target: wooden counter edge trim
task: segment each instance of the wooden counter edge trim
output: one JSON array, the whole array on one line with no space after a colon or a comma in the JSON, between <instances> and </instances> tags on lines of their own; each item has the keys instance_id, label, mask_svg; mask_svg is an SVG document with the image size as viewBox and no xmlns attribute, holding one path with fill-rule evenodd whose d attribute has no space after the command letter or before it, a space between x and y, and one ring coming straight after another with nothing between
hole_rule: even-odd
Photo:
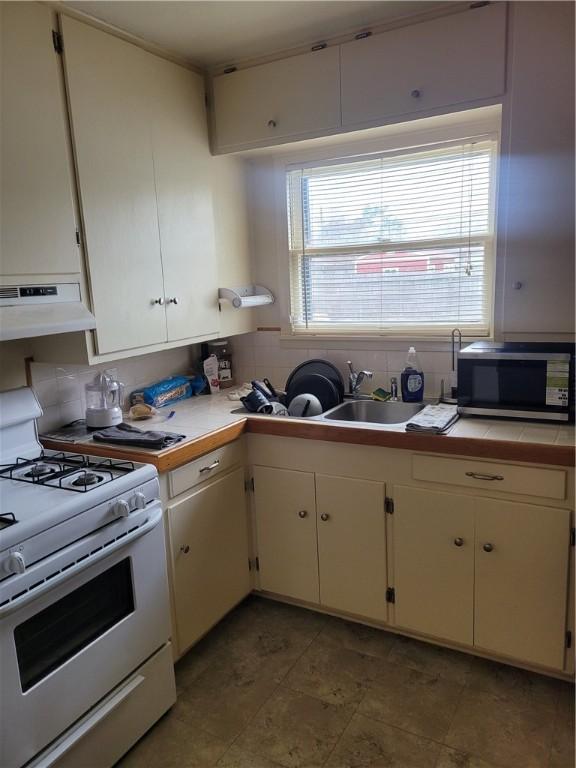
<instances>
[{"instance_id":1,"label":"wooden counter edge trim","mask_svg":"<svg viewBox=\"0 0 576 768\"><path fill-rule=\"evenodd\" d=\"M237 439L245 430L246 418L223 427L217 429L202 436L174 446L155 454L151 454L133 447L118 447L103 443L99 444L91 443L71 443L42 439L42 445L48 449L110 458L152 464L162 473L176 468L205 454Z\"/></svg>"},{"instance_id":2,"label":"wooden counter edge trim","mask_svg":"<svg viewBox=\"0 0 576 768\"><path fill-rule=\"evenodd\" d=\"M500 459L551 465L573 467L576 453L574 447L554 444L541 444L473 438L427 435L350 427L341 427L316 423L291 422L284 420L274 420L252 419L248 417L247 424L247 433L280 436L394 448L422 452L468 456L487 459Z\"/></svg>"}]
</instances>

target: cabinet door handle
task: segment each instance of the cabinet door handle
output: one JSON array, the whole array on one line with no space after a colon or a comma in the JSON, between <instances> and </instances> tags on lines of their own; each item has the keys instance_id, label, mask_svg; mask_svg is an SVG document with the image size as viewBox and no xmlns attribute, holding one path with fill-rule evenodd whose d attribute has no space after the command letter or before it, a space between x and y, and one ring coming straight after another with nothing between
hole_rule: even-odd
<instances>
[{"instance_id":1,"label":"cabinet door handle","mask_svg":"<svg viewBox=\"0 0 576 768\"><path fill-rule=\"evenodd\" d=\"M189 545L183 545L180 547L180 551L184 554L188 554L190 550L190 549Z\"/></svg>"},{"instance_id":2,"label":"cabinet door handle","mask_svg":"<svg viewBox=\"0 0 576 768\"><path fill-rule=\"evenodd\" d=\"M485 543L483 546L483 550L488 553L492 552L494 548L492 544L490 543Z\"/></svg>"},{"instance_id":3,"label":"cabinet door handle","mask_svg":"<svg viewBox=\"0 0 576 768\"><path fill-rule=\"evenodd\" d=\"M457 547L462 547L464 543L464 539L460 537L456 537L454 540L454 545Z\"/></svg>"},{"instance_id":4,"label":"cabinet door handle","mask_svg":"<svg viewBox=\"0 0 576 768\"><path fill-rule=\"evenodd\" d=\"M150 302L154 305L162 305L165 303L165 299L162 297L154 299Z\"/></svg>"},{"instance_id":5,"label":"cabinet door handle","mask_svg":"<svg viewBox=\"0 0 576 768\"><path fill-rule=\"evenodd\" d=\"M471 477L476 479L490 481L500 481L504 480L504 477L500 475L487 474L472 472L471 471L465 473L467 477Z\"/></svg>"},{"instance_id":6,"label":"cabinet door handle","mask_svg":"<svg viewBox=\"0 0 576 768\"><path fill-rule=\"evenodd\" d=\"M177 305L178 303L178 298L176 297L171 297L173 298L169 298L167 301L168 304L172 304Z\"/></svg>"},{"instance_id":7,"label":"cabinet door handle","mask_svg":"<svg viewBox=\"0 0 576 768\"><path fill-rule=\"evenodd\" d=\"M209 472L219 466L221 460L217 459L216 458L211 464L206 466L199 469L199 473L202 473Z\"/></svg>"},{"instance_id":8,"label":"cabinet door handle","mask_svg":"<svg viewBox=\"0 0 576 768\"><path fill-rule=\"evenodd\" d=\"M308 514L309 513L305 510L301 510L298 512L298 516L302 519L306 518Z\"/></svg>"},{"instance_id":9,"label":"cabinet door handle","mask_svg":"<svg viewBox=\"0 0 576 768\"><path fill-rule=\"evenodd\" d=\"M267 125L269 128L273 128L277 127L277 121L272 119L268 121Z\"/></svg>"},{"instance_id":10,"label":"cabinet door handle","mask_svg":"<svg viewBox=\"0 0 576 768\"><path fill-rule=\"evenodd\" d=\"M413 89L410 94L412 98L419 98L421 95L421 91L418 89Z\"/></svg>"},{"instance_id":11,"label":"cabinet door handle","mask_svg":"<svg viewBox=\"0 0 576 768\"><path fill-rule=\"evenodd\" d=\"M330 516L326 513L322 513L320 516L321 520L325 522L328 521Z\"/></svg>"}]
</instances>

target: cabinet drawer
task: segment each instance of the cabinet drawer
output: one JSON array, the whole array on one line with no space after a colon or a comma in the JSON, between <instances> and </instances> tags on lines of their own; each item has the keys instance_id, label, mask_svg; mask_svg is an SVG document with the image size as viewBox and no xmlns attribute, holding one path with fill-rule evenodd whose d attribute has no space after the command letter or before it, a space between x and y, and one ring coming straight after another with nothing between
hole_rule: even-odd
<instances>
[{"instance_id":1,"label":"cabinet drawer","mask_svg":"<svg viewBox=\"0 0 576 768\"><path fill-rule=\"evenodd\" d=\"M566 492L566 474L564 470L534 468L522 466L461 459L455 459L421 455L413 456L412 473L413 479L474 488L488 489L492 491L557 499L564 499Z\"/></svg>"},{"instance_id":2,"label":"cabinet drawer","mask_svg":"<svg viewBox=\"0 0 576 768\"><path fill-rule=\"evenodd\" d=\"M203 456L169 473L169 492L170 498L177 496L185 491L206 480L210 479L227 470L235 465L243 462L243 450L241 441L236 441Z\"/></svg>"}]
</instances>

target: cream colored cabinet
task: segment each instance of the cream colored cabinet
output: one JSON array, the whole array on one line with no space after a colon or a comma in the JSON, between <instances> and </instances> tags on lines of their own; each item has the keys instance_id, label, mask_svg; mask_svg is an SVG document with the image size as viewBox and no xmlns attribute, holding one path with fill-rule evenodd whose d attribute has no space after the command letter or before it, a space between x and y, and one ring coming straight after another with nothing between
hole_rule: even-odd
<instances>
[{"instance_id":1,"label":"cream colored cabinet","mask_svg":"<svg viewBox=\"0 0 576 768\"><path fill-rule=\"evenodd\" d=\"M167 509L170 555L172 563L172 583L177 647L179 655L199 639L250 591L248 524L244 484L244 471L242 467L199 488L195 492L169 505Z\"/></svg>"},{"instance_id":2,"label":"cream colored cabinet","mask_svg":"<svg viewBox=\"0 0 576 768\"><path fill-rule=\"evenodd\" d=\"M70 18L62 17L66 74L93 306L97 322L97 353L102 354L218 334L217 283L207 129L205 124L202 77L173 64L168 63L122 40Z\"/></svg>"},{"instance_id":3,"label":"cream colored cabinet","mask_svg":"<svg viewBox=\"0 0 576 768\"><path fill-rule=\"evenodd\" d=\"M320 603L326 607L383 621L387 620L387 606L386 599L387 577L385 502L384 483L324 475L316 475L316 488Z\"/></svg>"},{"instance_id":4,"label":"cream colored cabinet","mask_svg":"<svg viewBox=\"0 0 576 768\"><path fill-rule=\"evenodd\" d=\"M393 30L380 34L343 44L341 50L342 127L483 99L500 96L505 87L506 3L493 3L486 6Z\"/></svg>"},{"instance_id":5,"label":"cream colored cabinet","mask_svg":"<svg viewBox=\"0 0 576 768\"><path fill-rule=\"evenodd\" d=\"M218 331L218 311L217 296L218 280L215 244L212 187L212 158L209 151L203 82L200 76L182 67L156 57L148 57L153 73L152 138L164 289L168 342L197 336L216 335Z\"/></svg>"},{"instance_id":6,"label":"cream colored cabinet","mask_svg":"<svg viewBox=\"0 0 576 768\"><path fill-rule=\"evenodd\" d=\"M476 499L475 606L474 643L479 648L545 666L559 669L563 667L565 646L568 568L570 545L570 515L568 510L490 499Z\"/></svg>"},{"instance_id":7,"label":"cream colored cabinet","mask_svg":"<svg viewBox=\"0 0 576 768\"><path fill-rule=\"evenodd\" d=\"M570 515L569 510L399 486L394 489L395 502L393 544L394 559L395 621L399 626L542 666L561 669L564 661L568 568L570 541Z\"/></svg>"},{"instance_id":8,"label":"cream colored cabinet","mask_svg":"<svg viewBox=\"0 0 576 768\"><path fill-rule=\"evenodd\" d=\"M52 33L57 28L53 11L47 6L37 3L0 3L0 10L0 163L2 170L0 184L0 275L39 275L80 273L80 257L77 242L72 186L72 170L60 59L54 47Z\"/></svg>"},{"instance_id":9,"label":"cream colored cabinet","mask_svg":"<svg viewBox=\"0 0 576 768\"><path fill-rule=\"evenodd\" d=\"M503 106L503 133L500 188L503 192L498 213L498 273L495 281L502 289L501 331L508 334L574 334L574 278L575 260L574 221L575 193L573 161L574 149L575 83L574 52L575 4L570 2L511 2L510 6L512 55L509 59L509 96Z\"/></svg>"},{"instance_id":10,"label":"cream colored cabinet","mask_svg":"<svg viewBox=\"0 0 576 768\"><path fill-rule=\"evenodd\" d=\"M319 586L316 532L316 507L314 477L313 473L255 466L253 470L254 490L254 503L256 526L256 550L258 555L260 586L262 590L313 603L319 603Z\"/></svg>"},{"instance_id":11,"label":"cream colored cabinet","mask_svg":"<svg viewBox=\"0 0 576 768\"><path fill-rule=\"evenodd\" d=\"M394 607L395 623L402 627L471 646L473 642L474 540L474 501L472 497L450 493L435 492L411 487L398 486L394 488L393 548L395 603Z\"/></svg>"},{"instance_id":12,"label":"cream colored cabinet","mask_svg":"<svg viewBox=\"0 0 576 768\"><path fill-rule=\"evenodd\" d=\"M308 133L319 133L336 129L340 126L339 53L337 46L304 54L216 76L213 80L215 147L217 151L266 144Z\"/></svg>"},{"instance_id":13,"label":"cream colored cabinet","mask_svg":"<svg viewBox=\"0 0 576 768\"><path fill-rule=\"evenodd\" d=\"M387 574L384 483L257 466L254 470L254 492L260 584L261 589L289 597L320 604L326 607L379 620L387 619L386 600Z\"/></svg>"}]
</instances>

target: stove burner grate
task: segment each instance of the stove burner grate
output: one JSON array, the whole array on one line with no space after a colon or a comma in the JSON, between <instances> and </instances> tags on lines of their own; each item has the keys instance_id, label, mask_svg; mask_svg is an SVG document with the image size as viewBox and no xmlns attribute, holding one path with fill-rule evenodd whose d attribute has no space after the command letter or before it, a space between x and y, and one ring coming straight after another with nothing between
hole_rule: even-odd
<instances>
[{"instance_id":1,"label":"stove burner grate","mask_svg":"<svg viewBox=\"0 0 576 768\"><path fill-rule=\"evenodd\" d=\"M2 513L0 516L0 529L8 527L17 523L18 521L13 513Z\"/></svg>"},{"instance_id":2,"label":"stove burner grate","mask_svg":"<svg viewBox=\"0 0 576 768\"><path fill-rule=\"evenodd\" d=\"M49 454L42 453L34 459L17 458L14 464L0 465L0 480L7 479L23 482L39 484L47 487L54 487L77 492L86 492L98 486L112 481L118 475L128 473L136 469L133 462L110 459L102 459L85 455L60 452ZM87 481L77 478L72 482L63 482L76 473L83 471L82 477L89 476Z\"/></svg>"}]
</instances>

